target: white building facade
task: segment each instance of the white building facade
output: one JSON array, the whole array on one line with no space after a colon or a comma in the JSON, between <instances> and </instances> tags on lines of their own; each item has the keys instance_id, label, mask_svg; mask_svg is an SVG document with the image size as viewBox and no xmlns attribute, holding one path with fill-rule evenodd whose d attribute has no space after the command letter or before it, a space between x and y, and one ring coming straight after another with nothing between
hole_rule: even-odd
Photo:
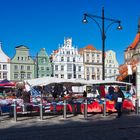
<instances>
[{"instance_id":1,"label":"white building facade","mask_svg":"<svg viewBox=\"0 0 140 140\"><path fill-rule=\"evenodd\" d=\"M114 51L110 50L108 51L106 51L105 60L105 79L108 80L116 80L116 79L119 74L119 66L118 62L116 58L116 53Z\"/></svg>"},{"instance_id":2,"label":"white building facade","mask_svg":"<svg viewBox=\"0 0 140 140\"><path fill-rule=\"evenodd\" d=\"M6 79L10 80L10 58L4 53L2 49L2 45L0 41L0 80L2 80Z\"/></svg>"},{"instance_id":3,"label":"white building facade","mask_svg":"<svg viewBox=\"0 0 140 140\"><path fill-rule=\"evenodd\" d=\"M84 79L84 74L83 57L78 53L78 49L72 46L72 38L65 38L64 41L64 45L61 45L58 50L54 51L51 56L53 67L53 76L58 78L71 79Z\"/></svg>"}]
</instances>

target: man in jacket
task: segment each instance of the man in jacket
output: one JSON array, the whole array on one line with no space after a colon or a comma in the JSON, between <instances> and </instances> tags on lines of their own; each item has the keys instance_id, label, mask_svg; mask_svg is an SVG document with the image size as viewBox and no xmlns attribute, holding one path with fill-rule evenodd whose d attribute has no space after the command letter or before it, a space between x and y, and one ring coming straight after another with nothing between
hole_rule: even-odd
<instances>
[{"instance_id":1,"label":"man in jacket","mask_svg":"<svg viewBox=\"0 0 140 140\"><path fill-rule=\"evenodd\" d=\"M122 114L122 107L124 99L124 95L120 88L118 87L119 86L115 87L114 93L115 107L117 111L117 118L120 118Z\"/></svg>"}]
</instances>

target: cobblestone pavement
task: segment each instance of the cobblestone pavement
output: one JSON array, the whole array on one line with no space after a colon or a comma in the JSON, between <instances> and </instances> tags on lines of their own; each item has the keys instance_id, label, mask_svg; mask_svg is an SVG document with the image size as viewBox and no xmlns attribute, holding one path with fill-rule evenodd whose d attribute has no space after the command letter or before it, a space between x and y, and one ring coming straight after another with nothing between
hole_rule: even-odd
<instances>
[{"instance_id":1,"label":"cobblestone pavement","mask_svg":"<svg viewBox=\"0 0 140 140\"><path fill-rule=\"evenodd\" d=\"M13 119L10 119L6 116L1 116L0 119L0 140L140 140L140 115L130 114L126 114L124 115L120 118L116 118L116 114L111 114L105 117L102 116L102 114L88 114L88 118L84 119L83 115L79 115L75 116L71 115L67 115L67 119L63 119L63 115L45 116L44 117L43 121L40 121L39 116L29 117L18 117L17 122L14 122Z\"/></svg>"}]
</instances>

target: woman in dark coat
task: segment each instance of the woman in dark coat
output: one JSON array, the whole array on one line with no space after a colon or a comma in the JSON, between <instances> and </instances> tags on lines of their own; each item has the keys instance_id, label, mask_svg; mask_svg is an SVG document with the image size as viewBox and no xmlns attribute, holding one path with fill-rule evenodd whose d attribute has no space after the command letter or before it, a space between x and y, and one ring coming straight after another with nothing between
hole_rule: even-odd
<instances>
[{"instance_id":1,"label":"woman in dark coat","mask_svg":"<svg viewBox=\"0 0 140 140\"><path fill-rule=\"evenodd\" d=\"M116 88L115 86L114 97L113 97L115 101L115 107L117 111L117 115L118 113L117 118L120 118L122 114L122 107L124 99L124 95L120 88L117 86Z\"/></svg>"}]
</instances>

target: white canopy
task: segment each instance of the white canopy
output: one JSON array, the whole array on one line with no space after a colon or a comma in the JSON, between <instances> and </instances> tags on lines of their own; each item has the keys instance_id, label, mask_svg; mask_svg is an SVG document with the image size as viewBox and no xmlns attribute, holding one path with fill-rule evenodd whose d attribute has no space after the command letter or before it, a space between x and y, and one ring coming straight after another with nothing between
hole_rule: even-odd
<instances>
[{"instance_id":1,"label":"white canopy","mask_svg":"<svg viewBox=\"0 0 140 140\"><path fill-rule=\"evenodd\" d=\"M67 84L75 86L78 85L102 85L100 84L109 85L133 85L130 83L122 82L118 81L104 80L86 80L70 79L55 78L53 77L44 77L42 78L38 78L29 80L25 80L25 84L26 82L28 83L32 86L40 86L52 84L58 83L66 85Z\"/></svg>"}]
</instances>

